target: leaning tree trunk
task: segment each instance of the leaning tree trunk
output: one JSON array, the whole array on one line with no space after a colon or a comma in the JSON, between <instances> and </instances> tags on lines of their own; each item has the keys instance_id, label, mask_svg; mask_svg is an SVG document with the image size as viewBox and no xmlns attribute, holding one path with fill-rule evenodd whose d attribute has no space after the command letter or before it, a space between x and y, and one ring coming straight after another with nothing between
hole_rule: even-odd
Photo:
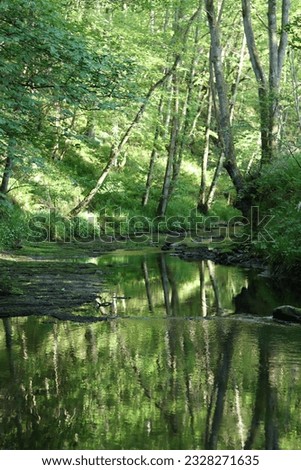
<instances>
[{"instance_id":1,"label":"leaning tree trunk","mask_svg":"<svg viewBox=\"0 0 301 470\"><path fill-rule=\"evenodd\" d=\"M215 170L213 178L211 182L206 200L205 205L207 212L211 209L214 199L218 184L219 179L223 169L224 163L224 152L222 151L219 156L217 164Z\"/></svg>"},{"instance_id":2,"label":"leaning tree trunk","mask_svg":"<svg viewBox=\"0 0 301 470\"><path fill-rule=\"evenodd\" d=\"M95 196L99 191L105 181L111 170L114 166L117 159L124 147L127 143L134 129L140 121L146 109L148 103L150 99L153 94L167 79L174 71L177 67L180 61L180 56L178 55L175 59L173 67L166 72L163 77L154 84L151 87L145 98L144 102L141 106L134 119L126 131L122 138L117 147L112 147L111 150L108 162L102 173L99 178L94 188L90 192L70 213L72 217L76 216L83 210L88 206Z\"/></svg>"},{"instance_id":3,"label":"leaning tree trunk","mask_svg":"<svg viewBox=\"0 0 301 470\"><path fill-rule=\"evenodd\" d=\"M185 49L185 45L189 35L190 29L194 22L198 17L201 10L201 2L197 9L189 19L182 35L182 41L183 47L181 53L176 54L175 60L173 66L155 83L151 86L145 98L144 102L141 106L134 119L123 136L117 147L112 147L108 161L102 173L97 181L95 186L83 200L79 202L77 206L70 211L70 216L75 217L89 205L101 188L119 156L128 141L134 130L144 114L148 103L153 94L159 87L163 85L168 78L174 73L181 61L182 54Z\"/></svg>"}]
</instances>

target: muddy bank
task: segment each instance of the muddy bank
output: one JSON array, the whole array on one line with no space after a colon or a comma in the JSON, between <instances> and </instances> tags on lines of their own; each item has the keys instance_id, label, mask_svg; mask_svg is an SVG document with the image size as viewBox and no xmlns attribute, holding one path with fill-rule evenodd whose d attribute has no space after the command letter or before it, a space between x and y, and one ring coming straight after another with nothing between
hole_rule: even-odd
<instances>
[{"instance_id":1,"label":"muddy bank","mask_svg":"<svg viewBox=\"0 0 301 470\"><path fill-rule=\"evenodd\" d=\"M69 261L55 261L43 260L29 261L23 259L19 260L0 260L0 318L35 316L45 316L54 317L60 320L89 321L102 321L103 319L97 308L96 298L103 292L105 273L92 263L80 263Z\"/></svg>"}]
</instances>

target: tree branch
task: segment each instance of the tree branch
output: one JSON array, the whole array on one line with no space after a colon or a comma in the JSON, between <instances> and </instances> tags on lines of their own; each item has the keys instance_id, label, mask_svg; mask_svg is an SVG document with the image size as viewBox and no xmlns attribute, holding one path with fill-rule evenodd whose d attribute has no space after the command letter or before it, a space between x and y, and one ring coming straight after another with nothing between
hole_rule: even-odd
<instances>
[{"instance_id":1,"label":"tree branch","mask_svg":"<svg viewBox=\"0 0 301 470\"><path fill-rule=\"evenodd\" d=\"M71 218L77 216L82 210L86 208L98 192L102 186L110 172L122 150L127 143L134 129L140 121L145 111L149 101L155 91L164 84L167 79L171 76L181 62L182 57L191 27L193 23L198 17L201 11L202 5L202 1L200 1L198 9L195 12L190 18L185 29L183 36L183 46L181 54L177 54L171 68L156 82L151 86L144 100L134 119L129 126L120 141L117 147L112 147L111 150L108 162L96 183L94 187L84 199L78 203L76 207L71 210L70 214Z\"/></svg>"}]
</instances>

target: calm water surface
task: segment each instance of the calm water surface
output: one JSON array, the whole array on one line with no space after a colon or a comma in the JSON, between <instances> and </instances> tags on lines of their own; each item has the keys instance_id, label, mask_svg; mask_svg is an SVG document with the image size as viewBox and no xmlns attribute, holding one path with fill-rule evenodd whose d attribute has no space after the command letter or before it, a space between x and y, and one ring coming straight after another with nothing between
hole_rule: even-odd
<instances>
[{"instance_id":1,"label":"calm water surface","mask_svg":"<svg viewBox=\"0 0 301 470\"><path fill-rule=\"evenodd\" d=\"M106 274L107 283L101 301L111 304L100 311L91 305L91 315L118 315L119 320L96 324L76 324L33 317L0 320L0 448L5 449L291 449L301 449L301 327L273 323L270 317L273 307L286 303L301 305L299 294L284 283L277 285L251 271L218 266L210 262L186 263L168 254L154 253L118 253L93 260Z\"/></svg>"}]
</instances>

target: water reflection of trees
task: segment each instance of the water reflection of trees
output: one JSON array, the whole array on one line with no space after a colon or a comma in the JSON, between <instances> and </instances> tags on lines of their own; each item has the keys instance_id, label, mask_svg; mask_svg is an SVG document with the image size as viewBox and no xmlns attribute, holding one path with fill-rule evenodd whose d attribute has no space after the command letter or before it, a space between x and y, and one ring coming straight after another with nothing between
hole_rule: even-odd
<instances>
[{"instance_id":1,"label":"water reflection of trees","mask_svg":"<svg viewBox=\"0 0 301 470\"><path fill-rule=\"evenodd\" d=\"M149 261L146 257L141 264L141 268L145 292L141 292L138 303L143 295L147 301L149 311L153 313L159 310L161 305L161 299L163 299L163 307L167 316L189 316L194 317L199 316L203 317L227 314L233 312L233 297L238 294L246 282L243 274L238 275L237 271L216 266L210 261L203 261L198 264L189 265L186 274L185 270L179 271L175 268L177 261L176 262L164 254L160 254L157 259L156 270L156 275L150 278L149 272L154 273L154 266L149 266Z\"/></svg>"},{"instance_id":2,"label":"water reflection of trees","mask_svg":"<svg viewBox=\"0 0 301 470\"><path fill-rule=\"evenodd\" d=\"M205 434L205 440L204 447L207 449L217 449L219 433L223 418L224 409L229 377L231 366L236 334L237 334L237 326L235 325L223 338L220 347L220 351L214 375L214 381L207 411Z\"/></svg>"},{"instance_id":3,"label":"water reflection of trees","mask_svg":"<svg viewBox=\"0 0 301 470\"><path fill-rule=\"evenodd\" d=\"M47 322L42 319L3 319L0 335L0 399L1 407L0 446L4 448L77 449L217 449L271 449L300 447L301 425L301 370L300 361L291 366L291 355L300 357L300 334L299 329L236 321L235 317L223 318L230 310L232 300L246 283L246 278L233 270L221 269L205 261L179 269L173 260L161 255L151 260L143 257L139 259L141 282L130 269L124 274L123 292L116 281L114 288L118 295L131 298L134 289L146 313L139 319L126 319L106 324L74 325L69 323ZM128 305L136 307L135 303L122 299L123 304L115 307L128 313ZM156 315L162 304L164 315Z\"/></svg>"},{"instance_id":4,"label":"water reflection of trees","mask_svg":"<svg viewBox=\"0 0 301 470\"><path fill-rule=\"evenodd\" d=\"M286 329L277 349L267 327L258 327L250 339L246 323L241 325L228 319L210 321L160 320L146 323L142 320L132 322L127 320L109 325L74 326L65 324L49 324L25 319L17 322L5 320L0 333L1 397L1 417L0 440L2 448L116 448L231 449L235 448L256 449L296 448L301 429L299 407L301 387L301 372L295 370L294 389L286 393L292 370L282 368L289 353Z\"/></svg>"},{"instance_id":5,"label":"water reflection of trees","mask_svg":"<svg viewBox=\"0 0 301 470\"><path fill-rule=\"evenodd\" d=\"M245 450L253 449L256 444L256 437L258 437L260 425L264 424L264 431L265 449L272 450L279 449L278 426L278 412L277 407L278 403L276 385L271 378L271 357L272 353L271 340L271 332L267 329L262 329L259 335L259 339L258 343L259 353L258 376L251 424L245 446Z\"/></svg>"},{"instance_id":6,"label":"water reflection of trees","mask_svg":"<svg viewBox=\"0 0 301 470\"><path fill-rule=\"evenodd\" d=\"M125 257L116 257L116 268L111 274L111 292L107 293L106 299L109 303L115 298L115 314L120 315L128 314L132 316L141 314L145 316L147 312L156 316L185 316L189 317L223 315L231 313L234 309L233 298L239 294L242 288L247 283L245 274L234 268L227 268L220 266L215 266L211 261L204 261L199 263L184 263L162 252L151 256L132 256L131 260Z\"/></svg>"}]
</instances>

